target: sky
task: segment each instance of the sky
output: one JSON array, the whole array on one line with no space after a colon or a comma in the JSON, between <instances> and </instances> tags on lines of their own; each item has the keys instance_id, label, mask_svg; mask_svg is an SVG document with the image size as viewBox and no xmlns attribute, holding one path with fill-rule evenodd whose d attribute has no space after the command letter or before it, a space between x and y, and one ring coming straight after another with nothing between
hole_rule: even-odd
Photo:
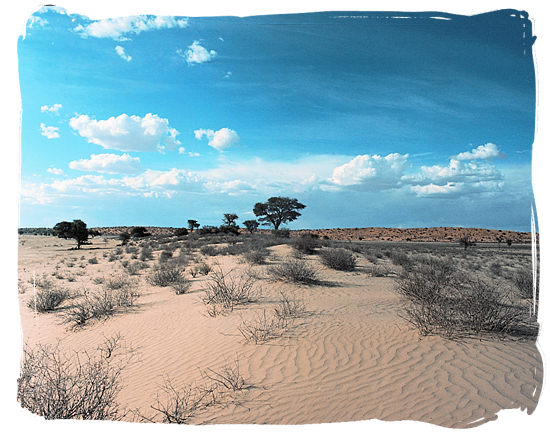
<instances>
[{"instance_id":1,"label":"sky","mask_svg":"<svg viewBox=\"0 0 550 432\"><path fill-rule=\"evenodd\" d=\"M51 226L62 220L82 219L90 226L146 225L186 227L188 219L197 219L201 225L221 225L224 212L239 214L238 222L255 218L251 208L273 196L291 196L306 205L301 217L287 226L292 229L378 226L393 227L461 226L530 231L533 198L531 182L531 155L535 124L536 86L530 21L519 12L510 10L470 17L445 14L414 14L354 12L238 17L131 16L94 20L51 7L40 9L29 18L25 35L18 40L18 53L22 111L20 227Z\"/></svg>"}]
</instances>

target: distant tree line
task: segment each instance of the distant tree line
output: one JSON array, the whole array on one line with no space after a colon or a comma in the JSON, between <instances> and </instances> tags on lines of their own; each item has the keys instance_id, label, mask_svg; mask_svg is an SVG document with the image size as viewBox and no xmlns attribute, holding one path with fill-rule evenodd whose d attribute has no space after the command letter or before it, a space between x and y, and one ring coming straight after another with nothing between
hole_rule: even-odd
<instances>
[{"instance_id":1,"label":"distant tree line","mask_svg":"<svg viewBox=\"0 0 550 432\"><path fill-rule=\"evenodd\" d=\"M279 230L280 226L296 220L302 214L298 211L307 207L294 198L282 197L271 197L265 202L259 202L254 205L253 212L258 219L247 220L243 222L244 227L251 233L255 232L260 225L271 226L277 235L289 235L283 230ZM87 228L86 223L79 219L75 219L71 222L67 221L58 222L53 228L22 228L18 229L19 234L54 235L64 239L71 239L76 241L76 246L79 250L81 245L88 244L89 237L101 235L99 231ZM202 235L207 234L216 234L221 233L238 235L240 232L237 223L239 216L234 213L224 213L220 227L206 225L202 227L197 220L191 219L187 221L188 228L176 228L173 234L179 237L188 235L196 230ZM132 238L143 238L151 235L145 227L137 226L128 231L123 232L118 236L124 246Z\"/></svg>"},{"instance_id":2,"label":"distant tree line","mask_svg":"<svg viewBox=\"0 0 550 432\"><path fill-rule=\"evenodd\" d=\"M254 205L253 212L257 219L246 220L242 223L249 233L254 233L260 225L271 226L274 231L280 231L280 226L296 220L301 214L298 210L303 210L306 206L294 198L282 197L271 197L265 202L259 202ZM197 220L191 219L187 221L188 225L188 229L182 228L177 229L176 235L180 236L196 230L200 235L209 234L227 233L239 235L239 228L236 221L240 217L234 213L224 213L222 220L223 223L219 226L206 225L201 227Z\"/></svg>"}]
</instances>

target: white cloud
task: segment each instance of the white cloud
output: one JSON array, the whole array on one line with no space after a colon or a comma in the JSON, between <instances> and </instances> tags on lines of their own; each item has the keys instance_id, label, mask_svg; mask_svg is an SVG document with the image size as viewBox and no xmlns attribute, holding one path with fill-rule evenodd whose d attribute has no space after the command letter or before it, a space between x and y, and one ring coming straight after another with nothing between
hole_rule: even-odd
<instances>
[{"instance_id":1,"label":"white cloud","mask_svg":"<svg viewBox=\"0 0 550 432\"><path fill-rule=\"evenodd\" d=\"M212 61L217 55L217 52L213 50L208 51L207 49L200 45L200 42L195 40L188 48L184 53L181 49L176 52L185 59L188 64L198 64Z\"/></svg>"},{"instance_id":2,"label":"white cloud","mask_svg":"<svg viewBox=\"0 0 550 432\"><path fill-rule=\"evenodd\" d=\"M63 170L58 168L54 168L52 167L47 169L47 172L52 174L55 175L63 175Z\"/></svg>"},{"instance_id":3,"label":"white cloud","mask_svg":"<svg viewBox=\"0 0 550 432\"><path fill-rule=\"evenodd\" d=\"M119 181L119 185L125 193L136 194L146 197L165 197L170 199L182 192L187 193L206 193L204 181L200 174L181 169L173 168L165 171L149 169L142 173L136 176L129 176L125 177Z\"/></svg>"},{"instance_id":4,"label":"white cloud","mask_svg":"<svg viewBox=\"0 0 550 432\"><path fill-rule=\"evenodd\" d=\"M492 193L501 191L503 187L503 182L482 180L477 182L457 182L459 183L449 182L443 185L432 184L424 185L417 185L411 186L411 190L416 193L416 195L420 197L443 198L453 198L481 193Z\"/></svg>"},{"instance_id":5,"label":"white cloud","mask_svg":"<svg viewBox=\"0 0 550 432\"><path fill-rule=\"evenodd\" d=\"M448 166L435 165L429 166L421 166L416 174L402 177L403 183L411 185L410 189L419 196L443 197L451 197L475 193L492 192L500 190L504 179L499 170L489 161L495 158L502 158L506 156L499 151L496 145L489 143L478 147L469 152L464 152L450 159Z\"/></svg>"},{"instance_id":6,"label":"white cloud","mask_svg":"<svg viewBox=\"0 0 550 432\"><path fill-rule=\"evenodd\" d=\"M493 165L485 160L460 161L452 158L447 166L436 165L415 167L410 166L410 159L407 154L392 153L385 156L364 154L353 157L344 155L322 155L305 157L291 161L267 161L259 158L237 161L223 160L218 167L200 171L189 171L177 168L162 170L148 169L137 174L129 172L122 178L111 178L101 175L90 175L69 179L60 179L49 184L25 185L26 199L45 202L59 196L71 196L86 193L128 195L132 196L173 198L179 194L197 193L202 194L227 194L234 195L252 193L267 196L285 193L296 194L321 190L337 192L348 189L359 191L387 191L391 189L425 198L454 198L483 193L490 197L495 193L504 190L504 177ZM89 160L75 161L71 164L71 169L77 164L99 172L109 173L122 170L107 169L111 161L103 158L113 158L113 165L123 159L130 164L140 162L128 155L92 155ZM205 138L213 140L217 132L207 129L197 129L194 134L199 139ZM405 171L412 171L405 176Z\"/></svg>"},{"instance_id":7,"label":"white cloud","mask_svg":"<svg viewBox=\"0 0 550 432\"><path fill-rule=\"evenodd\" d=\"M109 192L109 186L116 186L116 180L108 180L104 177L100 175L84 175L79 177L70 179L58 180L53 181L50 185L48 185L51 190L58 193L67 194L71 194L77 191L85 193L98 193L103 194Z\"/></svg>"},{"instance_id":8,"label":"white cloud","mask_svg":"<svg viewBox=\"0 0 550 432\"><path fill-rule=\"evenodd\" d=\"M66 9L63 8L58 6L51 5L47 5L42 7L37 12L41 14L50 12L55 13L62 15L67 15Z\"/></svg>"},{"instance_id":9,"label":"white cloud","mask_svg":"<svg viewBox=\"0 0 550 432\"><path fill-rule=\"evenodd\" d=\"M491 143L484 144L486 145L481 145L474 149L470 152L464 152L457 155L454 159L461 161L468 160L488 160L496 158L503 158L507 156L498 150L498 148L495 144Z\"/></svg>"},{"instance_id":10,"label":"white cloud","mask_svg":"<svg viewBox=\"0 0 550 432\"><path fill-rule=\"evenodd\" d=\"M403 178L404 181L412 184L425 185L433 184L438 185L445 185L450 182L461 183L475 183L481 181L500 181L502 176L495 166L482 161L475 162L465 162L455 159L451 159L448 166L432 165L434 166L422 166L417 174Z\"/></svg>"},{"instance_id":11,"label":"white cloud","mask_svg":"<svg viewBox=\"0 0 550 432\"><path fill-rule=\"evenodd\" d=\"M51 193L48 192L49 185L45 184L28 184L22 183L20 189L21 201L27 203L36 203L42 205L47 204L53 202L54 198Z\"/></svg>"},{"instance_id":12,"label":"white cloud","mask_svg":"<svg viewBox=\"0 0 550 432\"><path fill-rule=\"evenodd\" d=\"M219 151L229 147L239 142L240 139L238 135L233 129L223 128L217 131L209 129L199 129L194 131L195 139L201 140L205 136L208 141L208 145L209 145Z\"/></svg>"},{"instance_id":13,"label":"white cloud","mask_svg":"<svg viewBox=\"0 0 550 432\"><path fill-rule=\"evenodd\" d=\"M95 21L86 25L79 25L73 29L83 37L110 38L117 40L125 39L125 35L135 35L145 31L187 27L188 23L188 18L179 18L168 16L131 16L129 17L112 18Z\"/></svg>"},{"instance_id":14,"label":"white cloud","mask_svg":"<svg viewBox=\"0 0 550 432\"><path fill-rule=\"evenodd\" d=\"M42 17L33 15L29 19L27 23L27 28L43 27L48 24L48 21Z\"/></svg>"},{"instance_id":15,"label":"white cloud","mask_svg":"<svg viewBox=\"0 0 550 432\"><path fill-rule=\"evenodd\" d=\"M41 106L41 112L47 112L58 113L58 112L62 107L62 105L57 103L50 106L46 105Z\"/></svg>"},{"instance_id":16,"label":"white cloud","mask_svg":"<svg viewBox=\"0 0 550 432\"><path fill-rule=\"evenodd\" d=\"M461 189L460 185L452 183L447 183L444 185L437 185L433 184L423 185L419 185L411 186L411 190L412 190L419 196L442 195L449 195L453 194L457 192Z\"/></svg>"},{"instance_id":17,"label":"white cloud","mask_svg":"<svg viewBox=\"0 0 550 432\"><path fill-rule=\"evenodd\" d=\"M230 78L232 76L232 72L231 71L227 71L225 75L224 74L224 78Z\"/></svg>"},{"instance_id":18,"label":"white cloud","mask_svg":"<svg viewBox=\"0 0 550 432\"><path fill-rule=\"evenodd\" d=\"M123 59L128 62L132 60L132 57L126 53L124 48L121 46L116 46L115 49L116 53Z\"/></svg>"},{"instance_id":19,"label":"white cloud","mask_svg":"<svg viewBox=\"0 0 550 432\"><path fill-rule=\"evenodd\" d=\"M41 134L49 139L53 139L61 137L60 136L58 132L59 128L52 126L47 126L46 127L44 123L41 123L40 126L41 130Z\"/></svg>"},{"instance_id":20,"label":"white cloud","mask_svg":"<svg viewBox=\"0 0 550 432\"><path fill-rule=\"evenodd\" d=\"M188 152L188 156L191 157L200 157L200 153L196 152Z\"/></svg>"},{"instance_id":21,"label":"white cloud","mask_svg":"<svg viewBox=\"0 0 550 432\"><path fill-rule=\"evenodd\" d=\"M400 180L407 166L408 158L407 154L392 153L385 156L375 155L358 155L350 161L334 169L325 189L353 186L363 189L390 189L400 186Z\"/></svg>"},{"instance_id":22,"label":"white cloud","mask_svg":"<svg viewBox=\"0 0 550 432\"><path fill-rule=\"evenodd\" d=\"M345 156L325 155L318 155L291 161L266 161L259 158L236 162L227 161L217 168L212 169L199 173L204 179L207 189L214 191L222 185L226 188L235 188L240 187L241 192L252 190L260 191L266 194L276 194L283 190L293 193L297 193L318 188L322 181L330 176L334 168L350 158Z\"/></svg>"},{"instance_id":23,"label":"white cloud","mask_svg":"<svg viewBox=\"0 0 550 432\"><path fill-rule=\"evenodd\" d=\"M106 149L113 149L123 151L155 151L174 150L182 144L175 138L179 133L175 128L171 128L167 119L161 118L155 114L148 113L143 117L132 115L122 114L117 117L111 117L106 120L95 120L86 115L79 115L70 119L70 126L90 142L101 146Z\"/></svg>"},{"instance_id":24,"label":"white cloud","mask_svg":"<svg viewBox=\"0 0 550 432\"><path fill-rule=\"evenodd\" d=\"M234 163L226 162L218 168L195 172L174 168L166 170L154 170L148 169L136 175L129 174L121 178L108 178L103 175L85 175L70 179L63 179L37 185L25 184L26 200L48 202L60 197L87 194L109 194L157 197L173 197L180 193L209 193L214 194L225 193L234 195L255 191L259 191L266 194L276 194L283 190L295 193L317 188L320 180L328 177L335 166L344 162L344 157L330 155L305 158L290 162L265 161L258 158ZM74 162L89 167L94 160L93 156L88 160Z\"/></svg>"},{"instance_id":25,"label":"white cloud","mask_svg":"<svg viewBox=\"0 0 550 432\"><path fill-rule=\"evenodd\" d=\"M126 153L121 156L113 154L92 154L90 159L83 159L76 161L72 161L68 164L71 169L85 171L92 171L101 173L116 174L127 174L136 173L142 171L139 157L133 157Z\"/></svg>"}]
</instances>

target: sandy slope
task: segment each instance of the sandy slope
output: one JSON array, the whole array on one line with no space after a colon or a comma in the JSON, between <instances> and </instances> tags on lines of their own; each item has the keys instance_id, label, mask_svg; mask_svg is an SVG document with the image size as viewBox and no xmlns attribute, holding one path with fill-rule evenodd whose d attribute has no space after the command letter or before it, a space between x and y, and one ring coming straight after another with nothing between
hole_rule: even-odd
<instances>
[{"instance_id":1,"label":"sandy slope","mask_svg":"<svg viewBox=\"0 0 550 432\"><path fill-rule=\"evenodd\" d=\"M306 287L260 280L264 295L260 301L225 316L209 317L199 297L204 276L194 279L190 293L177 297L170 289L150 286L145 280L146 269L139 278L143 294L136 310L72 331L61 320L59 314L35 314L25 305L32 291L27 282L33 273L50 272L63 256L99 256L99 264L66 270L83 272L72 285L82 287L94 285L89 281L100 274L109 274L115 266L99 255L102 250L67 251L68 243L54 238L25 236L25 244L20 247L20 280L29 288L21 297L21 319L24 338L29 345L59 342L63 350L91 349L100 343L104 335L122 334L126 343L138 348L140 359L124 371L124 387L119 398L122 405L151 416L150 406L163 379L169 375L176 384L184 385L200 379L202 369L219 367L238 357L243 377L253 386L239 398L239 404L212 409L197 418L196 423L314 423L371 419L394 420L411 419L452 427L465 427L472 423L494 419L499 410L509 408L535 409L542 385L542 360L534 342L470 340L461 342L448 341L436 336L421 339L398 315L400 299L392 289L394 282L390 277L376 278L367 276L363 271L364 261L352 274L323 268L316 257L305 258L320 269L325 286ZM297 320L286 336L258 345L245 343L237 328L241 321L264 309L272 310L281 290L304 300L308 314ZM235 257L216 257L223 269L247 267ZM275 257L289 253L289 247L274 246ZM115 243L106 245L96 239L95 246L110 249Z\"/></svg>"}]
</instances>

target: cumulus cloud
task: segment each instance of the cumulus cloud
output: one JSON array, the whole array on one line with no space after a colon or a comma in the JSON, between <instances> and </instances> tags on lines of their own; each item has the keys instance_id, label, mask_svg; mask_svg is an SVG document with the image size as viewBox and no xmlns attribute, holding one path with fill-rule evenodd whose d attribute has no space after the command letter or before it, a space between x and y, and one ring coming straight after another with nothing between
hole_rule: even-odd
<instances>
[{"instance_id":1,"label":"cumulus cloud","mask_svg":"<svg viewBox=\"0 0 550 432\"><path fill-rule=\"evenodd\" d=\"M346 187L354 187L362 189L390 189L399 186L401 178L407 166L408 158L407 154L392 153L385 156L375 155L359 155L343 165L334 168L332 174L324 188L328 190L335 188Z\"/></svg>"},{"instance_id":2,"label":"cumulus cloud","mask_svg":"<svg viewBox=\"0 0 550 432\"><path fill-rule=\"evenodd\" d=\"M142 173L136 176L129 176L125 177L121 180L121 184L132 189L165 189L163 188L173 189L178 186L184 185L186 190L196 190L201 187L202 180L200 176L195 173L181 169L174 168L165 171L161 170L153 170L149 169ZM194 188L190 186L195 186Z\"/></svg>"},{"instance_id":3,"label":"cumulus cloud","mask_svg":"<svg viewBox=\"0 0 550 432\"><path fill-rule=\"evenodd\" d=\"M461 153L455 157L451 157L447 166L436 165L428 166L421 166L416 174L402 177L403 183L411 184L411 190L419 196L444 197L451 197L460 194L466 194L498 191L502 187L503 177L500 171L489 161L494 158L500 158L505 157L494 144L488 143L468 152Z\"/></svg>"},{"instance_id":4,"label":"cumulus cloud","mask_svg":"<svg viewBox=\"0 0 550 432\"><path fill-rule=\"evenodd\" d=\"M124 60L128 62L132 60L132 57L126 53L124 48L121 46L116 46L115 49L116 53Z\"/></svg>"},{"instance_id":5,"label":"cumulus cloud","mask_svg":"<svg viewBox=\"0 0 550 432\"><path fill-rule=\"evenodd\" d=\"M212 61L217 55L217 52L213 50L208 50L201 45L200 46L200 42L195 40L188 48L185 52L178 50L177 53L185 59L188 64L198 64Z\"/></svg>"},{"instance_id":6,"label":"cumulus cloud","mask_svg":"<svg viewBox=\"0 0 550 432\"><path fill-rule=\"evenodd\" d=\"M208 145L214 148L219 151L229 147L239 142L240 139L238 135L234 130L227 128L222 128L221 130L215 131L211 129L199 129L194 131L195 139L201 140L204 136L208 141Z\"/></svg>"},{"instance_id":7,"label":"cumulus cloud","mask_svg":"<svg viewBox=\"0 0 550 432\"><path fill-rule=\"evenodd\" d=\"M63 175L63 170L58 168L57 168L52 167L47 169L47 172L52 174L55 175Z\"/></svg>"},{"instance_id":8,"label":"cumulus cloud","mask_svg":"<svg viewBox=\"0 0 550 432\"><path fill-rule=\"evenodd\" d=\"M126 153L120 156L113 154L92 154L90 159L83 159L75 161L70 161L69 166L71 169L83 171L89 171L112 174L125 174L136 173L142 171L139 157L133 157Z\"/></svg>"},{"instance_id":9,"label":"cumulus cloud","mask_svg":"<svg viewBox=\"0 0 550 432\"><path fill-rule=\"evenodd\" d=\"M507 156L504 153L500 152L498 148L495 144L491 143L484 144L486 145L481 145L469 152L463 152L457 155L455 159L460 161L469 160L488 160L498 158L503 158Z\"/></svg>"},{"instance_id":10,"label":"cumulus cloud","mask_svg":"<svg viewBox=\"0 0 550 432\"><path fill-rule=\"evenodd\" d=\"M57 103L56 104L50 105L45 105L41 106L41 112L43 112L58 113L58 112L62 107L62 105Z\"/></svg>"},{"instance_id":11,"label":"cumulus cloud","mask_svg":"<svg viewBox=\"0 0 550 432\"><path fill-rule=\"evenodd\" d=\"M495 166L484 162L465 162L455 159L451 159L448 166L432 165L434 166L422 166L417 174L405 177L402 179L410 184L425 185L433 184L442 186L450 182L457 183L474 183L482 181L498 181L502 180L502 176Z\"/></svg>"},{"instance_id":12,"label":"cumulus cloud","mask_svg":"<svg viewBox=\"0 0 550 432\"><path fill-rule=\"evenodd\" d=\"M276 194L283 190L296 193L316 188L320 180L329 176L335 166L344 162L344 157L330 155L328 156L316 156L287 162L267 161L258 158L239 162L226 162L220 167L196 172L175 168L164 170L156 170L148 169L136 175L129 173L122 178L109 178L104 175L85 175L70 179L68 178L38 185L26 185L26 199L36 202L50 201L58 197L86 194L112 194L136 196L163 197L171 198L181 193L208 193L215 194L224 193L233 195L260 191L266 194ZM98 173L104 164L95 163L98 155L87 160L71 162L71 168L91 168L92 162L99 166Z\"/></svg>"},{"instance_id":13,"label":"cumulus cloud","mask_svg":"<svg viewBox=\"0 0 550 432\"><path fill-rule=\"evenodd\" d=\"M168 16L132 16L128 17L112 18L94 21L86 25L79 25L73 29L83 37L110 38L117 40L121 40L125 39L125 35L136 35L142 32L146 31L177 28L183 28L188 26L188 18L179 18Z\"/></svg>"},{"instance_id":14,"label":"cumulus cloud","mask_svg":"<svg viewBox=\"0 0 550 432\"><path fill-rule=\"evenodd\" d=\"M93 155L88 159L71 162L71 168L92 170L105 175L86 175L71 179L58 179L48 184L26 185L25 199L45 202L56 197L89 193L172 198L180 194L198 193L203 194L226 194L235 195L251 193L267 196L284 194L297 194L318 191L329 191L335 193L349 189L362 192L398 190L401 195L408 194L423 198L454 198L482 194L489 196L493 193L506 190L503 176L495 166L486 159L460 160L452 157L447 165L411 166L408 154L391 153L384 156L364 154L353 157L344 155L321 155L305 157L291 161L274 161L257 158L235 161L224 159L218 167L199 171L189 171L178 168L159 170L148 169L138 172L139 160L128 155ZM199 129L194 131L197 139L214 140L216 132L209 129ZM122 168L113 169L119 163L125 167L134 166L135 171L124 172ZM124 174L124 178L110 178L106 175L116 172Z\"/></svg>"},{"instance_id":15,"label":"cumulus cloud","mask_svg":"<svg viewBox=\"0 0 550 432\"><path fill-rule=\"evenodd\" d=\"M53 139L58 138L60 137L59 132L58 133L59 128L52 126L47 126L43 123L41 123L40 126L41 130L41 134L49 139Z\"/></svg>"},{"instance_id":16,"label":"cumulus cloud","mask_svg":"<svg viewBox=\"0 0 550 432\"><path fill-rule=\"evenodd\" d=\"M155 114L148 113L143 117L132 115L122 114L117 117L111 117L106 120L98 120L91 118L87 115L79 115L70 119L69 125L89 142L99 145L106 149L113 149L123 151L142 151L146 152L153 151L175 150L182 144L175 138L179 133L175 128L171 128L167 119L162 118Z\"/></svg>"},{"instance_id":17,"label":"cumulus cloud","mask_svg":"<svg viewBox=\"0 0 550 432\"><path fill-rule=\"evenodd\" d=\"M188 152L188 156L191 157L199 157L200 155L200 153L196 152Z\"/></svg>"}]
</instances>

